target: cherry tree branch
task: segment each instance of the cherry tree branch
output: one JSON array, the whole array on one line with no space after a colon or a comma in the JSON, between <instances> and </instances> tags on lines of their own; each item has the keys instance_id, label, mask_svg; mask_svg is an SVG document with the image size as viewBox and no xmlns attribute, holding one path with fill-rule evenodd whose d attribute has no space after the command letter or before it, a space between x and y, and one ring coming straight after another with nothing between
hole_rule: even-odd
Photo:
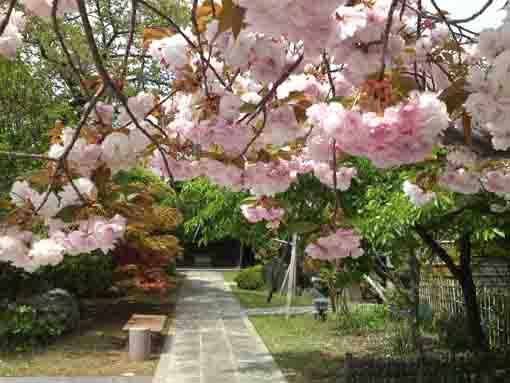
<instances>
[{"instance_id":1,"label":"cherry tree branch","mask_svg":"<svg viewBox=\"0 0 510 383\"><path fill-rule=\"evenodd\" d=\"M386 67L386 56L388 48L389 42L389 37L393 21L393 15L396 9L399 0L392 0L389 10L385 27L384 33L382 38L383 44L382 54L381 61L381 68L379 74L379 79L381 82L384 78L384 75Z\"/></svg>"},{"instance_id":2,"label":"cherry tree branch","mask_svg":"<svg viewBox=\"0 0 510 383\"><path fill-rule=\"evenodd\" d=\"M138 120L129 107L128 102L125 96L118 88L110 76L105 67L101 56L99 53L87 12L84 0L77 0L77 2L85 33L92 56L97 70L103 81L103 84L111 89L117 98L121 103L138 130L139 130L156 146L161 155L171 182L173 183L173 177L166 155L159 142L152 137L141 125Z\"/></svg>"},{"instance_id":3,"label":"cherry tree branch","mask_svg":"<svg viewBox=\"0 0 510 383\"><path fill-rule=\"evenodd\" d=\"M275 82L270 90L261 100L257 105L254 112L251 115L249 114L246 115L237 122L241 123L248 118L248 123L252 121L264 108L265 110L265 105L271 100L276 93L278 87L289 78L292 73L297 69L301 63L304 57L304 51L292 66Z\"/></svg>"},{"instance_id":4,"label":"cherry tree branch","mask_svg":"<svg viewBox=\"0 0 510 383\"><path fill-rule=\"evenodd\" d=\"M27 159L31 159L49 161L57 161L57 159L53 158L43 155L29 153L19 152L4 151L0 151L0 156L4 156L10 159L13 158Z\"/></svg>"},{"instance_id":5,"label":"cherry tree branch","mask_svg":"<svg viewBox=\"0 0 510 383\"><path fill-rule=\"evenodd\" d=\"M137 7L137 0L132 0L131 3L132 8L130 20L128 40L127 42L126 51L124 56L122 73L120 78L122 82L126 77L128 69L128 62L132 45L134 40L134 36L136 27Z\"/></svg>"},{"instance_id":6,"label":"cherry tree branch","mask_svg":"<svg viewBox=\"0 0 510 383\"><path fill-rule=\"evenodd\" d=\"M172 18L165 14L154 6L147 2L143 0L137 0L138 2L150 10L154 13L166 20L174 28L176 32L180 34L193 49L197 49L197 47L191 40L178 25L174 22Z\"/></svg>"},{"instance_id":7,"label":"cherry tree branch","mask_svg":"<svg viewBox=\"0 0 510 383\"><path fill-rule=\"evenodd\" d=\"M63 52L66 57L69 64L73 71L77 76L80 81L81 79L81 72L79 68L75 65L72 57L65 43L64 38L60 30L60 29L57 17L57 13L59 0L54 0L52 7L51 15L53 28Z\"/></svg>"},{"instance_id":8,"label":"cherry tree branch","mask_svg":"<svg viewBox=\"0 0 510 383\"><path fill-rule=\"evenodd\" d=\"M104 88L102 85L99 90L94 95L87 105L77 126L70 142L65 148L63 153L58 159L49 187L42 201L35 211L36 214L44 207L55 187L55 185L61 170L63 170L67 173L73 189L78 190L74 184L68 172L66 162L67 158L79 137L82 129L95 106L99 97L103 92ZM86 199L78 192L78 196L86 203Z\"/></svg>"},{"instance_id":9,"label":"cherry tree branch","mask_svg":"<svg viewBox=\"0 0 510 383\"><path fill-rule=\"evenodd\" d=\"M17 0L10 0L9 6L8 6L6 15L0 24L0 36L3 34L9 22L12 12L13 11L16 4Z\"/></svg>"},{"instance_id":10,"label":"cherry tree branch","mask_svg":"<svg viewBox=\"0 0 510 383\"><path fill-rule=\"evenodd\" d=\"M452 35L452 37L454 40L457 46L457 50L459 63L463 62L462 61L462 49L460 45L460 42L455 34L450 22L448 20L441 9L440 9L435 0L430 0L432 4L446 25Z\"/></svg>"},{"instance_id":11,"label":"cherry tree branch","mask_svg":"<svg viewBox=\"0 0 510 383\"><path fill-rule=\"evenodd\" d=\"M197 36L198 49L197 49L200 57L201 63L201 68L203 79L204 89L206 97L210 96L209 95L209 91L207 77L207 67L203 64L209 61L205 59L201 39L201 35L198 24L196 16L197 14L198 0L193 0L192 11L191 18L193 26L195 30L196 38Z\"/></svg>"},{"instance_id":12,"label":"cherry tree branch","mask_svg":"<svg viewBox=\"0 0 510 383\"><path fill-rule=\"evenodd\" d=\"M214 67L210 62L210 60L205 60L205 55L204 57L200 41L200 35L198 32L198 28L196 25L197 30L198 46L194 43L191 40L182 29L178 26L174 20L152 5L146 1L142 0L136 0L141 4L150 10L170 23L177 33L179 33L186 41L191 48L199 53L202 62L206 62L208 67L212 72L224 88L232 91L231 85L227 84ZM192 16L192 22L195 24L197 18ZM196 8L195 10L195 16L196 14ZM193 22L193 18L196 19Z\"/></svg>"}]
</instances>

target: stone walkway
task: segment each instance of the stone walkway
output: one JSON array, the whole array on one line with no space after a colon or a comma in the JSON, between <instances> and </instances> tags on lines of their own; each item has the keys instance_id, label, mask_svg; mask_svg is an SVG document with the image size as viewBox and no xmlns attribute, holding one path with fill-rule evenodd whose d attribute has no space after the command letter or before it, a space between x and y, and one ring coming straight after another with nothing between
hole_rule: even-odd
<instances>
[{"instance_id":1,"label":"stone walkway","mask_svg":"<svg viewBox=\"0 0 510 383\"><path fill-rule=\"evenodd\" d=\"M157 383L286 383L285 378L279 369L238 302L224 282L222 272L198 271L186 271L187 280L182 288L177 307L175 335L168 340L154 379Z\"/></svg>"}]
</instances>

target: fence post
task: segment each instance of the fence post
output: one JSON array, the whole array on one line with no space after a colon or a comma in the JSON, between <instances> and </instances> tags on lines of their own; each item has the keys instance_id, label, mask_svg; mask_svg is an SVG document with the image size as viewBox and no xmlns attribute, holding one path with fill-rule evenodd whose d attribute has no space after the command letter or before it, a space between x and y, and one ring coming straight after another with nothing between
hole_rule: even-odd
<instances>
[{"instance_id":1,"label":"fence post","mask_svg":"<svg viewBox=\"0 0 510 383\"><path fill-rule=\"evenodd\" d=\"M482 364L483 368L481 370L481 383L492 383L493 379L492 380L493 365L490 353L483 353L481 356L482 360Z\"/></svg>"},{"instance_id":2,"label":"fence post","mask_svg":"<svg viewBox=\"0 0 510 383\"><path fill-rule=\"evenodd\" d=\"M345 373L345 382L348 383L353 383L352 376L352 361L353 357L351 353L347 353L345 357L344 367Z\"/></svg>"},{"instance_id":3,"label":"fence post","mask_svg":"<svg viewBox=\"0 0 510 383\"><path fill-rule=\"evenodd\" d=\"M417 374L417 378L416 382L419 383L423 383L424 381L424 373L425 369L424 362L424 358L422 354L420 352L417 357L417 367L418 365Z\"/></svg>"}]
</instances>

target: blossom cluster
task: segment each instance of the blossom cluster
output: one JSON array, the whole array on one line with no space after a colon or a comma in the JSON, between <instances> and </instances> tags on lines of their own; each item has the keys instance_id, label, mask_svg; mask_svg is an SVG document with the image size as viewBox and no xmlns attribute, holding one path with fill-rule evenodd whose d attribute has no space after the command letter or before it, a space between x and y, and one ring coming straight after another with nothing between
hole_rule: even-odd
<instances>
[{"instance_id":1,"label":"blossom cluster","mask_svg":"<svg viewBox=\"0 0 510 383\"><path fill-rule=\"evenodd\" d=\"M11 188L10 196L13 203L19 207L26 207L33 210L37 214L48 219L54 217L63 209L69 206L76 205L81 203L80 198L84 198L90 201L96 200L97 194L97 189L93 182L87 178L79 178L73 181L74 186L70 183L65 185L58 194L50 190L41 193L31 187L27 181L16 181Z\"/></svg>"},{"instance_id":2,"label":"blossom cluster","mask_svg":"<svg viewBox=\"0 0 510 383\"><path fill-rule=\"evenodd\" d=\"M466 101L465 108L472 116L474 120L481 124L491 135L494 148L498 150L507 150L510 146L510 111L508 107L508 98L510 94L510 39L508 38L510 29L510 20L508 17L498 29L488 29L481 32L476 50L478 57L483 58L489 65L485 65L486 70L481 66L476 65L472 67L468 79L469 83L468 90L472 92Z\"/></svg>"},{"instance_id":3,"label":"blossom cluster","mask_svg":"<svg viewBox=\"0 0 510 383\"><path fill-rule=\"evenodd\" d=\"M423 161L439 141L440 135L448 126L449 119L445 105L434 94L424 93L414 93L409 99L395 106L385 109L383 117L371 112L363 113L359 111L346 109L340 103L322 103L311 106L307 111L310 121L327 135L334 139L341 150L352 155L366 157L372 160L375 165L381 168L413 163Z\"/></svg>"},{"instance_id":4,"label":"blossom cluster","mask_svg":"<svg viewBox=\"0 0 510 383\"><path fill-rule=\"evenodd\" d=\"M65 254L72 255L87 253L99 249L106 253L114 248L118 241L124 236L126 220L118 215L109 220L102 217L93 217L88 220L78 222L76 231L72 229L76 224L65 224L59 220L52 220L50 226L50 234L49 238L40 239L27 231L22 231L15 227L8 228L0 238L0 259L29 272L35 271L42 266L55 265L61 262Z\"/></svg>"},{"instance_id":5,"label":"blossom cluster","mask_svg":"<svg viewBox=\"0 0 510 383\"><path fill-rule=\"evenodd\" d=\"M256 223L262 221L267 221L267 227L274 229L278 228L282 220L285 215L285 210L280 207L268 206L264 206L264 204L259 204L257 205L242 205L241 208L242 213L248 222L252 223Z\"/></svg>"},{"instance_id":6,"label":"blossom cluster","mask_svg":"<svg viewBox=\"0 0 510 383\"><path fill-rule=\"evenodd\" d=\"M207 25L199 32L187 27L167 37L154 39L146 51L172 79L173 96L161 104L154 94L143 92L127 99L127 108L100 101L96 103L84 129L65 128L56 143L51 145L47 156L55 163L65 160L66 169L74 178L72 183L37 191L25 180L13 184L10 195L13 204L43 218L49 233L46 238L37 238L21 229L9 228L0 239L0 257L28 270L34 270L41 265L58 263L66 253L71 255L101 249L108 252L123 236L127 223L121 216L95 217L64 223L57 218L64 208L98 200L98 187L91 181L99 168L107 168L112 176L122 170L128 170L145 159L157 175L180 181L206 176L212 183L237 191L248 191L259 199L257 205L243 205L242 212L248 222L266 221L271 228L278 228L287 213L279 205L260 202L275 199L295 182L300 174L311 173L325 185L346 192L357 174L356 168L341 165L347 155L369 158L379 169L423 162L439 143L450 122L446 105L438 98L438 91L447 88L450 79L433 59L436 53L450 39L448 27L439 22L421 25L417 35L412 7L396 7L392 0L354 1L324 0L313 3L308 0L237 0L233 5L242 7L242 31L226 30L219 17L209 15ZM470 95L465 104L466 110L491 133L494 149L510 149L510 114L508 104L510 93L509 20L501 28L482 32L475 54L489 65L473 66L469 79ZM504 169L476 170L476 159L466 152L450 151L447 166L438 177L438 184L449 191L472 195L485 190L506 198L510 195L510 172ZM328 260L361 256L360 237L354 230L340 229L308 245L305 252L313 258ZM14 10L0 40L0 55L15 58L24 28L24 14ZM402 92L393 89L392 76L416 72L427 91ZM402 188L414 205L423 206L437 198L436 193L406 181ZM55 0L22 0L27 14L47 18L53 15ZM59 0L56 15L78 11L76 0Z\"/></svg>"},{"instance_id":7,"label":"blossom cluster","mask_svg":"<svg viewBox=\"0 0 510 383\"><path fill-rule=\"evenodd\" d=\"M21 35L25 28L25 19L23 13L18 11L13 10L8 23L2 35L0 35L0 55L9 58L14 58L21 43ZM4 21L5 13L0 7L0 24Z\"/></svg>"},{"instance_id":8,"label":"blossom cluster","mask_svg":"<svg viewBox=\"0 0 510 383\"><path fill-rule=\"evenodd\" d=\"M363 255L363 250L361 247L361 238L354 230L348 229L338 229L337 231L327 236L322 237L312 243L308 244L305 250L306 254L312 258L321 260L332 261L339 259L350 257L354 259L358 258Z\"/></svg>"}]
</instances>

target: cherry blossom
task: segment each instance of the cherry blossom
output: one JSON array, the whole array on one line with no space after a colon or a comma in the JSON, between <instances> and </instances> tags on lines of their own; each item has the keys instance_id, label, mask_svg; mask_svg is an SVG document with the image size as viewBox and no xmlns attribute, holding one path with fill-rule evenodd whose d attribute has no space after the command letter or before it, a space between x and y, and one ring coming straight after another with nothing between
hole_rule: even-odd
<instances>
[{"instance_id":1,"label":"cherry blossom","mask_svg":"<svg viewBox=\"0 0 510 383\"><path fill-rule=\"evenodd\" d=\"M443 187L451 191L463 194L474 194L478 193L481 189L480 178L480 174L475 172L469 171L463 168L458 169L447 169L439 178L439 184Z\"/></svg>"},{"instance_id":2,"label":"cherry blossom","mask_svg":"<svg viewBox=\"0 0 510 383\"><path fill-rule=\"evenodd\" d=\"M321 260L332 261L339 259L350 257L355 259L363 255L363 250L361 247L361 238L354 230L348 229L338 229L337 231L327 236L322 237L308 245L305 250L306 254L312 258Z\"/></svg>"},{"instance_id":3,"label":"cherry blossom","mask_svg":"<svg viewBox=\"0 0 510 383\"><path fill-rule=\"evenodd\" d=\"M482 179L484 187L488 191L504 197L510 196L510 171L506 170L499 169L499 170L488 171Z\"/></svg>"},{"instance_id":4,"label":"cherry blossom","mask_svg":"<svg viewBox=\"0 0 510 383\"><path fill-rule=\"evenodd\" d=\"M357 172L355 168L345 167L340 167L336 172L337 186L338 190L345 191L349 189L351 184L352 178L356 176ZM320 163L314 166L314 175L324 184L330 187L334 187L333 176L333 172L329 164L324 163Z\"/></svg>"},{"instance_id":5,"label":"cherry blossom","mask_svg":"<svg viewBox=\"0 0 510 383\"><path fill-rule=\"evenodd\" d=\"M258 205L256 206L246 205L242 205L241 210L244 217L251 223L256 223L262 221L268 221L269 227L275 229L279 227L281 221L285 214L285 210L281 208L277 207L267 207Z\"/></svg>"},{"instance_id":6,"label":"cherry blossom","mask_svg":"<svg viewBox=\"0 0 510 383\"><path fill-rule=\"evenodd\" d=\"M17 50L20 45L22 41L21 35L25 28L25 19L23 13L17 11L13 11L11 15L8 23L3 33L0 37L0 55L4 56L8 58L12 58L16 57ZM0 22L2 22L5 16L3 14L2 8L0 8Z\"/></svg>"},{"instance_id":7,"label":"cherry blossom","mask_svg":"<svg viewBox=\"0 0 510 383\"><path fill-rule=\"evenodd\" d=\"M86 178L78 178L80 179L73 180L74 186L70 184L65 185L59 195L61 202L61 206L63 207L77 204L82 202L78 194L75 189L76 188L81 195L83 197L89 200L95 200L97 197L97 189L94 183L90 179Z\"/></svg>"},{"instance_id":8,"label":"cherry blossom","mask_svg":"<svg viewBox=\"0 0 510 383\"><path fill-rule=\"evenodd\" d=\"M409 181L405 181L403 184L403 190L405 194L410 200L412 204L418 207L421 207L431 202L437 198L436 193L434 192L427 192L417 185L412 183Z\"/></svg>"}]
</instances>

